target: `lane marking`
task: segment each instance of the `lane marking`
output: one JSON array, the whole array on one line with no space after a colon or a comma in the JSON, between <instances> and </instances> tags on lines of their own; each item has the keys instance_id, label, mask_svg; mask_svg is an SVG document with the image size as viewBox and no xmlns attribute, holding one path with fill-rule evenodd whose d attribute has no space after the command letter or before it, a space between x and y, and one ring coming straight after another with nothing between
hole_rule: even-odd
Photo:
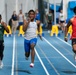
<instances>
[{"instance_id":1,"label":"lane marking","mask_svg":"<svg viewBox=\"0 0 76 75\"><path fill-rule=\"evenodd\" d=\"M16 56L15 54L16 58L16 75L18 75L18 58L17 54L18 56L17 51L17 40L16 43L16 48L15 52Z\"/></svg>"},{"instance_id":2,"label":"lane marking","mask_svg":"<svg viewBox=\"0 0 76 75\"><path fill-rule=\"evenodd\" d=\"M50 75L45 66L38 53L36 49L35 48L35 52L43 68L46 73L46 75Z\"/></svg>"},{"instance_id":3,"label":"lane marking","mask_svg":"<svg viewBox=\"0 0 76 75\"><path fill-rule=\"evenodd\" d=\"M12 62L12 66L11 75L14 75L14 67L15 55L15 36L14 34L13 43L13 51Z\"/></svg>"},{"instance_id":4,"label":"lane marking","mask_svg":"<svg viewBox=\"0 0 76 75\"><path fill-rule=\"evenodd\" d=\"M75 64L74 64L67 58L55 47L47 40L43 37L43 38L53 49L57 52L65 59L75 68L76 68Z\"/></svg>"},{"instance_id":5,"label":"lane marking","mask_svg":"<svg viewBox=\"0 0 76 75\"><path fill-rule=\"evenodd\" d=\"M48 58L39 45L38 46L39 48L44 55L47 60L54 70L57 74L58 75L60 75L57 70L52 63Z\"/></svg>"},{"instance_id":6,"label":"lane marking","mask_svg":"<svg viewBox=\"0 0 76 75\"><path fill-rule=\"evenodd\" d=\"M58 37L55 37L58 39L68 45L71 46L71 45Z\"/></svg>"},{"instance_id":7,"label":"lane marking","mask_svg":"<svg viewBox=\"0 0 76 75\"><path fill-rule=\"evenodd\" d=\"M73 53L71 52L62 45L57 42L59 41L54 40L55 43L59 45L59 47L63 47L61 48L63 49L73 56ZM66 42L62 40L62 42L60 39L61 42L66 43ZM59 40L58 37L57 39ZM69 45L70 45L70 44L69 43Z\"/></svg>"}]
</instances>

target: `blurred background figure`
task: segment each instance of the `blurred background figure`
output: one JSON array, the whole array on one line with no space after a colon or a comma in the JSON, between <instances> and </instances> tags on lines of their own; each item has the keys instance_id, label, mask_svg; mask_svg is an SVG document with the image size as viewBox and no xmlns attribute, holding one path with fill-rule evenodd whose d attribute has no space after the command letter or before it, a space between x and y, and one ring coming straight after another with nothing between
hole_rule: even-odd
<instances>
[{"instance_id":1,"label":"blurred background figure","mask_svg":"<svg viewBox=\"0 0 76 75\"><path fill-rule=\"evenodd\" d=\"M40 21L40 14L37 8L35 12L36 14L35 19L36 21ZM40 22L38 25L38 30L40 33L40 27L39 29L40 25Z\"/></svg>"},{"instance_id":2,"label":"blurred background figure","mask_svg":"<svg viewBox=\"0 0 76 75\"><path fill-rule=\"evenodd\" d=\"M47 25L48 31L48 33L50 33L52 26L53 19L53 15L51 10L50 9L48 14L47 12L46 19L47 17L47 21L48 27Z\"/></svg>"},{"instance_id":3,"label":"blurred background figure","mask_svg":"<svg viewBox=\"0 0 76 75\"><path fill-rule=\"evenodd\" d=\"M23 25L24 17L24 13L23 15L22 10L19 11L18 20L18 28L17 28L19 31L20 26Z\"/></svg>"},{"instance_id":4,"label":"blurred background figure","mask_svg":"<svg viewBox=\"0 0 76 75\"><path fill-rule=\"evenodd\" d=\"M23 12L22 14L22 10L20 10L18 17L19 26L22 25L23 25L24 17Z\"/></svg>"},{"instance_id":5,"label":"blurred background figure","mask_svg":"<svg viewBox=\"0 0 76 75\"><path fill-rule=\"evenodd\" d=\"M16 31L18 24L18 17L16 13L16 11L14 11L11 19L12 19L12 33L14 33L15 35Z\"/></svg>"},{"instance_id":6,"label":"blurred background figure","mask_svg":"<svg viewBox=\"0 0 76 75\"><path fill-rule=\"evenodd\" d=\"M36 14L36 18L34 19L39 20L40 20L40 14L37 8L35 12Z\"/></svg>"},{"instance_id":7,"label":"blurred background figure","mask_svg":"<svg viewBox=\"0 0 76 75\"><path fill-rule=\"evenodd\" d=\"M59 22L62 32L62 34L65 30L65 25L66 21L64 13L63 15L63 10L60 10L59 18Z\"/></svg>"}]
</instances>

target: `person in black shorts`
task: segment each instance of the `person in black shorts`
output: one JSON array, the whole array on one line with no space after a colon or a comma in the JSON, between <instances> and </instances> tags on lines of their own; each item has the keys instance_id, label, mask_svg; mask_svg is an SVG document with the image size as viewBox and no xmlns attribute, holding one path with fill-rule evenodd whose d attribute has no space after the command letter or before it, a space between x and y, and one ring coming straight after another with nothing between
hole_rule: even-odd
<instances>
[{"instance_id":1,"label":"person in black shorts","mask_svg":"<svg viewBox=\"0 0 76 75\"><path fill-rule=\"evenodd\" d=\"M63 10L60 10L59 18L59 22L62 32L66 31L65 30L65 15L63 14Z\"/></svg>"},{"instance_id":2,"label":"person in black shorts","mask_svg":"<svg viewBox=\"0 0 76 75\"><path fill-rule=\"evenodd\" d=\"M5 31L9 33L9 30L6 23L2 21L2 17L0 13L0 68L4 67L3 66L3 61L2 63L3 57L4 45L4 41L3 37L4 33L4 30L7 30Z\"/></svg>"}]
</instances>

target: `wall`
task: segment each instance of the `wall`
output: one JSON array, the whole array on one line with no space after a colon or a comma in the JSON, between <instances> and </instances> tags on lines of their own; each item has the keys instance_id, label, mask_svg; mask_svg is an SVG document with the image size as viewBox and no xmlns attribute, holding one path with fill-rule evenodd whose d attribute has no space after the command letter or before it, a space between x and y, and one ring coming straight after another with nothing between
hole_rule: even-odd
<instances>
[{"instance_id":1,"label":"wall","mask_svg":"<svg viewBox=\"0 0 76 75\"><path fill-rule=\"evenodd\" d=\"M76 1L76 0L63 0L63 11L66 16L67 19L67 14L68 2L71 1Z\"/></svg>"},{"instance_id":2,"label":"wall","mask_svg":"<svg viewBox=\"0 0 76 75\"><path fill-rule=\"evenodd\" d=\"M5 16L5 0L0 0L0 13L2 16L2 20L5 21L6 21Z\"/></svg>"},{"instance_id":3,"label":"wall","mask_svg":"<svg viewBox=\"0 0 76 75\"><path fill-rule=\"evenodd\" d=\"M54 4L54 1L57 3L60 3L61 1L62 0L45 0L43 1L48 1L49 3Z\"/></svg>"},{"instance_id":4,"label":"wall","mask_svg":"<svg viewBox=\"0 0 76 75\"><path fill-rule=\"evenodd\" d=\"M6 2L7 7L6 5L7 13L6 12L7 17L7 23L11 17L12 14L14 10L17 10L17 14L18 14L20 9L22 9L24 15L26 13L31 9L34 9L34 11L37 7L38 2L37 1L39 0L5 0ZM17 3L15 2L18 1Z\"/></svg>"}]
</instances>

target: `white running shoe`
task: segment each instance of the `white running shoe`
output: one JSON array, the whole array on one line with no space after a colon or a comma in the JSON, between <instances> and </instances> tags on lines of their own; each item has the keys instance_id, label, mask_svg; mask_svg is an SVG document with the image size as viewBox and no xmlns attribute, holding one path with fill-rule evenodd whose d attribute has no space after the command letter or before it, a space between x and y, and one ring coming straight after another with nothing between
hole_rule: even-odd
<instances>
[{"instance_id":1,"label":"white running shoe","mask_svg":"<svg viewBox=\"0 0 76 75\"><path fill-rule=\"evenodd\" d=\"M0 59L0 69L4 68L3 67L3 63Z\"/></svg>"},{"instance_id":2,"label":"white running shoe","mask_svg":"<svg viewBox=\"0 0 76 75\"><path fill-rule=\"evenodd\" d=\"M30 66L32 69L34 67L34 63L31 63Z\"/></svg>"},{"instance_id":3,"label":"white running shoe","mask_svg":"<svg viewBox=\"0 0 76 75\"><path fill-rule=\"evenodd\" d=\"M76 63L76 54L74 54L74 59Z\"/></svg>"}]
</instances>

